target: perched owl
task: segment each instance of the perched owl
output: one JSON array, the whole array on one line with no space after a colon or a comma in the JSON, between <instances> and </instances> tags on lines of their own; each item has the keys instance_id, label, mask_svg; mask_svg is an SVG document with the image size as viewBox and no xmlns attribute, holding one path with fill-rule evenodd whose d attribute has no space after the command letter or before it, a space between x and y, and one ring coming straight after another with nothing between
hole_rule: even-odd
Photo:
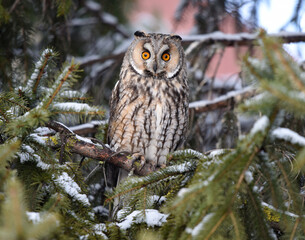
<instances>
[{"instance_id":1,"label":"perched owl","mask_svg":"<svg viewBox=\"0 0 305 240\"><path fill-rule=\"evenodd\" d=\"M134 38L125 55L121 69L120 78L113 89L110 104L110 114L108 134L109 142L110 146L116 151L125 151L135 155L140 155L144 157L146 162L150 163L154 167L161 167L165 165L167 154L178 148L184 142L188 121L188 102L189 92L184 51L181 45L181 37L176 35L161 34L151 33L147 34L143 32L137 31Z\"/></svg>"}]
</instances>

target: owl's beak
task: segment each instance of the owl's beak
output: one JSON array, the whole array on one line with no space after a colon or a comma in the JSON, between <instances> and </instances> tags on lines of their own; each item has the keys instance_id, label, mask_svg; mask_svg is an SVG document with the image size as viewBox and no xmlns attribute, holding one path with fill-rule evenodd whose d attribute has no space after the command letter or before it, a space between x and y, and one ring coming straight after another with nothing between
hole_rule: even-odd
<instances>
[{"instance_id":1,"label":"owl's beak","mask_svg":"<svg viewBox=\"0 0 305 240\"><path fill-rule=\"evenodd\" d=\"M156 73L157 69L157 64L158 63L154 62L153 67L154 72Z\"/></svg>"}]
</instances>

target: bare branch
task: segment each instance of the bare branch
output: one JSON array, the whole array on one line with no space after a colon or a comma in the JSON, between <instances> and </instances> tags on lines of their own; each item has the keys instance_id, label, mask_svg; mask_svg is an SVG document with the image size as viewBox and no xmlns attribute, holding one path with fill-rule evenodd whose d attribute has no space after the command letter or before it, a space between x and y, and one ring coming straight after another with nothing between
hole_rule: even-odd
<instances>
[{"instance_id":1,"label":"bare branch","mask_svg":"<svg viewBox=\"0 0 305 240\"><path fill-rule=\"evenodd\" d=\"M85 67L89 65L92 65L96 63L102 63L107 61L108 60L115 60L119 61L124 58L123 57L125 53L126 52L121 52L117 54L114 54L102 57L91 58L85 61L81 62L80 61L80 66L81 68Z\"/></svg>"},{"instance_id":2,"label":"bare branch","mask_svg":"<svg viewBox=\"0 0 305 240\"><path fill-rule=\"evenodd\" d=\"M247 46L255 44L255 42L259 37L259 33L244 33L246 32L232 34L228 34L221 32L214 32L209 34L195 35L182 36L183 42L186 43L192 43L194 42L202 44L203 43L207 45L218 44L216 43L222 44L226 46ZM299 32L281 32L279 33L271 34L267 34L268 37L281 38L283 43L305 42L305 33Z\"/></svg>"},{"instance_id":3,"label":"bare branch","mask_svg":"<svg viewBox=\"0 0 305 240\"><path fill-rule=\"evenodd\" d=\"M190 35L182 37L182 42L190 45L186 51L186 55L187 55L194 51L198 47L203 44L208 45L218 44L222 44L227 47L238 46L246 46L255 45L258 38L258 34L242 33L232 34L228 34L220 32L214 32L214 33L199 35ZM269 34L268 36L272 37L281 38L283 43L305 42L305 33L278 33L276 34ZM80 63L81 68L97 63L102 63L108 60L113 60L120 61L123 57L127 48L126 50L119 53L101 57L92 58ZM130 43L132 40L130 38Z\"/></svg>"},{"instance_id":4,"label":"bare branch","mask_svg":"<svg viewBox=\"0 0 305 240\"><path fill-rule=\"evenodd\" d=\"M210 101L208 100L203 100L190 103L189 106L190 110L194 110L197 113L205 112L214 110L227 107L228 106L233 102L238 103L245 99L252 97L255 95L257 90L252 87L247 87L241 90L228 92L228 93L215 99Z\"/></svg>"},{"instance_id":5,"label":"bare branch","mask_svg":"<svg viewBox=\"0 0 305 240\"><path fill-rule=\"evenodd\" d=\"M47 124L47 128L48 127L58 132L61 136L64 135L62 139L66 142L60 144L65 144L70 147L71 152L79 154L85 157L92 158L97 160L111 163L114 165L124 169L128 171L134 170L135 174L142 176L146 175L156 170L151 164L147 163L140 169L135 168L133 164L132 160L124 155L116 153L109 148L107 146L93 143L90 139L79 136L75 134L67 127L63 124L58 122L52 121Z\"/></svg>"}]
</instances>

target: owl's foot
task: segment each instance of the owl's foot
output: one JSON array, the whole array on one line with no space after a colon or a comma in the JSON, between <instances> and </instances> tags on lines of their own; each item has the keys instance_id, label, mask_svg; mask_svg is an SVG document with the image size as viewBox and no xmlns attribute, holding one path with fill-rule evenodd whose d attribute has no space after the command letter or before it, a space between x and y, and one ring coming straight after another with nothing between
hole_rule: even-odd
<instances>
[{"instance_id":1,"label":"owl's foot","mask_svg":"<svg viewBox=\"0 0 305 240\"><path fill-rule=\"evenodd\" d=\"M139 171L141 171L144 166L146 162L146 161L143 155L139 153L134 153L129 157L131 160L132 164L131 175L136 168Z\"/></svg>"}]
</instances>

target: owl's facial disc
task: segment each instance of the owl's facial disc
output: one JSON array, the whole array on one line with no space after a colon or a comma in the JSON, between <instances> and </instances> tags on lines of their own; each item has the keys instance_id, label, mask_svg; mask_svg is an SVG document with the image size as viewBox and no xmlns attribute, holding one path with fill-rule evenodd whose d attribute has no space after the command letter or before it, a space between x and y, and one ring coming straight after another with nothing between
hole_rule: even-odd
<instances>
[{"instance_id":1,"label":"owl's facial disc","mask_svg":"<svg viewBox=\"0 0 305 240\"><path fill-rule=\"evenodd\" d=\"M135 44L133 50L131 54L131 65L137 73L143 76L156 78L157 79L161 79L172 78L178 73L182 66L180 57L179 47L175 40L172 40L171 37L163 38L158 39L149 37L140 37Z\"/></svg>"}]
</instances>

